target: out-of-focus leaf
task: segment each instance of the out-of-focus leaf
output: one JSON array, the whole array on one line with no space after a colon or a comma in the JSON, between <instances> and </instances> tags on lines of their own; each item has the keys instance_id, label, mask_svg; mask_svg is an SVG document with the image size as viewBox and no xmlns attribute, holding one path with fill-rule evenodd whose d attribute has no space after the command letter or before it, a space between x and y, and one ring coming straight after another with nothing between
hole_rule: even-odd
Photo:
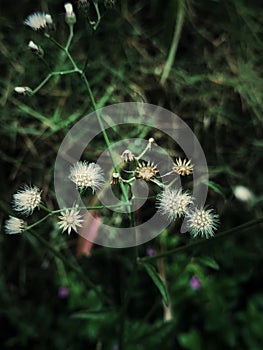
<instances>
[{"instance_id":1,"label":"out-of-focus leaf","mask_svg":"<svg viewBox=\"0 0 263 350\"><path fill-rule=\"evenodd\" d=\"M215 270L219 270L220 268L220 267L216 261L214 259L207 256L205 257L201 257L197 260L203 265L209 267Z\"/></svg>"},{"instance_id":2,"label":"out-of-focus leaf","mask_svg":"<svg viewBox=\"0 0 263 350\"><path fill-rule=\"evenodd\" d=\"M83 319L98 320L105 319L110 317L112 318L114 317L114 313L112 311L108 310L82 310L71 314L71 318Z\"/></svg>"},{"instance_id":3,"label":"out-of-focus leaf","mask_svg":"<svg viewBox=\"0 0 263 350\"><path fill-rule=\"evenodd\" d=\"M226 199L225 190L218 184L212 181L206 181L202 182L205 184L209 187L215 192L222 196L225 200Z\"/></svg>"},{"instance_id":4,"label":"out-of-focus leaf","mask_svg":"<svg viewBox=\"0 0 263 350\"><path fill-rule=\"evenodd\" d=\"M142 264L158 289L166 306L168 305L169 301L168 293L165 285L163 281L153 265L145 263Z\"/></svg>"}]
</instances>

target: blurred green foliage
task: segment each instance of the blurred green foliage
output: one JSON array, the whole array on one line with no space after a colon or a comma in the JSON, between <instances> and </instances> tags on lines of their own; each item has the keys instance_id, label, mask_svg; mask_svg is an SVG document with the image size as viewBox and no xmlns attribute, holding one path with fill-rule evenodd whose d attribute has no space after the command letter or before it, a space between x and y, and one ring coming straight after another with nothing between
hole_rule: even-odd
<instances>
[{"instance_id":1,"label":"blurred green foliage","mask_svg":"<svg viewBox=\"0 0 263 350\"><path fill-rule=\"evenodd\" d=\"M112 301L112 305L106 305L93 290L87 288L79 276L29 234L17 236L0 236L0 349L116 349L117 344L126 350L187 349L246 349L261 350L263 341L263 291L261 285L263 258L262 226L258 225L239 233L216 240L152 263L151 269L165 273L172 317L164 322L164 307L160 291L162 286L141 267L134 269L134 249L119 250L94 247L91 257L83 257L78 261L83 271ZM262 216L262 115L263 109L262 50L263 13L260 9L261 1L233 0L184 0L184 21L174 62L165 85L160 84L161 75L171 46L178 8L178 1L142 0L117 0L113 7L110 1L99 1L102 18L97 30L93 31L86 19L82 1L73 3L77 17L72 53L78 62L84 67L99 107L119 102L142 101L162 106L176 113L190 125L203 147L210 170L209 201L220 215L221 229L229 228ZM33 40L43 47L48 64L53 67L68 67L63 57L41 34L23 26L23 21L28 14L42 10L51 14L56 22L55 38L63 43L67 38L67 28L64 22L63 2L22 0L15 5L5 0L1 2L0 33L1 145L1 218L2 224L11 212L11 196L21 184L31 182L42 188L45 201L52 210L56 207L53 185L53 166L59 145L74 122L92 110L91 103L77 77L70 76L53 79L32 98L13 94L14 86L29 86L33 88L47 75L47 68L27 48L28 40ZM51 222L42 225L39 234L70 261L75 261L76 236L64 237ZM160 237L138 248L139 257L145 256L149 247L163 251L188 243L189 236L177 234L177 225L171 225ZM233 190L236 185L247 186L254 194L254 203L243 203L234 197ZM101 151L102 145L87 151L87 159L95 160ZM196 291L190 287L191 276L197 276L202 287ZM59 286L67 286L69 294L62 299L58 294ZM89 1L89 16L95 16L93 1ZM171 156L175 158L179 154L168 144ZM133 135L134 130L127 130L127 139ZM166 140L160 136L159 145Z\"/></svg>"}]
</instances>

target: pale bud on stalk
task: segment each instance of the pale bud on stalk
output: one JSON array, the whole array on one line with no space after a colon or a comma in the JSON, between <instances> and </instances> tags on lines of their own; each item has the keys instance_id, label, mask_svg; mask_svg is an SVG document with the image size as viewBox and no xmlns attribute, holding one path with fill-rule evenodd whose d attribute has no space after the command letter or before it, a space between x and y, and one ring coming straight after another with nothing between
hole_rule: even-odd
<instances>
[{"instance_id":1,"label":"pale bud on stalk","mask_svg":"<svg viewBox=\"0 0 263 350\"><path fill-rule=\"evenodd\" d=\"M65 21L68 25L72 25L76 23L76 18L75 14L73 10L73 7L71 3L65 3L64 7L66 12L65 17Z\"/></svg>"},{"instance_id":2,"label":"pale bud on stalk","mask_svg":"<svg viewBox=\"0 0 263 350\"><path fill-rule=\"evenodd\" d=\"M18 86L20 87L15 87L14 90L16 93L26 95L26 94L30 95L32 91L32 89L28 87L24 86L22 87Z\"/></svg>"},{"instance_id":3,"label":"pale bud on stalk","mask_svg":"<svg viewBox=\"0 0 263 350\"><path fill-rule=\"evenodd\" d=\"M32 51L33 52L38 55L42 57L44 54L44 52L42 48L34 43L33 41L30 41L28 45L28 46Z\"/></svg>"},{"instance_id":4,"label":"pale bud on stalk","mask_svg":"<svg viewBox=\"0 0 263 350\"><path fill-rule=\"evenodd\" d=\"M52 25L53 24L53 20L50 14L45 14L46 23L49 25Z\"/></svg>"}]
</instances>

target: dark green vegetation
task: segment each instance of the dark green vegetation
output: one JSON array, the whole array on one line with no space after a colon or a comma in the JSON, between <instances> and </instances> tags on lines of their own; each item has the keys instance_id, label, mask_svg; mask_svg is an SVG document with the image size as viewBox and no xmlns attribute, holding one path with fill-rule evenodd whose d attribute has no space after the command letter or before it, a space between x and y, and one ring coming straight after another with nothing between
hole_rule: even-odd
<instances>
[{"instance_id":1,"label":"dark green vegetation","mask_svg":"<svg viewBox=\"0 0 263 350\"><path fill-rule=\"evenodd\" d=\"M147 247L163 253L192 243L189 235L179 235L179 224L172 225L156 239L135 249L118 250L94 246L90 257L75 258L77 235L62 235L53 219L36 228L35 232L6 236L2 226L0 240L0 349L95 349L124 349L128 350L213 349L262 349L263 309L262 273L263 255L262 224L258 223L218 238L207 240L169 255L164 259L148 260L146 267L136 262L136 254L142 258L147 255ZM119 1L113 6L100 5L103 17L95 33L86 20L83 8L74 3L77 19L71 53L82 68L86 65L86 72L98 107L119 102L140 101L162 106L179 115L194 131L204 149L209 167L210 179L208 202L220 215L220 232L262 218L262 124L263 116L262 43L263 14L260 8L261 2L240 0L226 1L157 0ZM42 10L51 14L56 24L54 35L59 42L67 41L68 28L64 21L63 1L38 2L22 0L16 3L5 0L1 2L0 22L1 107L1 225L11 212L11 196L23 182L41 187L43 200L50 209L57 209L53 185L53 167L59 145L74 122L93 110L90 99L78 76L55 77L33 97L14 94L14 86L29 86L33 89L46 77L49 68L27 48L29 40L36 41L44 49L47 62L52 68L65 69L71 68L62 53L40 33L24 26L23 21L28 14ZM253 192L254 198L249 202L241 202L234 196L233 189L238 185L244 185ZM163 72L173 42L178 47L167 79ZM98 140L95 148L86 151L86 159L95 161L105 146ZM158 145L166 147L172 158L180 155L166 139L159 136ZM191 276L197 276L202 287L196 291L190 287ZM121 138L140 137L141 128L137 135L127 127ZM65 285L69 293L65 298L58 297L58 288ZM28 221L40 219L44 214L39 210ZM95 17L92 5L88 10L89 17ZM156 271L166 276L165 286ZM168 302L168 310L164 306L164 301Z\"/></svg>"}]
</instances>

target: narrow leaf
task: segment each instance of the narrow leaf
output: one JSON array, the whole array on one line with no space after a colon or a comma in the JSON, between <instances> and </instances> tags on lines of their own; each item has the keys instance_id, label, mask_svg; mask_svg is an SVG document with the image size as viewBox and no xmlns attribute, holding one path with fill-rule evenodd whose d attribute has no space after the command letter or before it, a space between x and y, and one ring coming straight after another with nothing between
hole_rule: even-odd
<instances>
[{"instance_id":1,"label":"narrow leaf","mask_svg":"<svg viewBox=\"0 0 263 350\"><path fill-rule=\"evenodd\" d=\"M100 320L104 319L110 316L113 318L113 312L105 310L83 310L74 313L69 316L72 318L81 319L85 319Z\"/></svg>"},{"instance_id":2,"label":"narrow leaf","mask_svg":"<svg viewBox=\"0 0 263 350\"><path fill-rule=\"evenodd\" d=\"M209 187L215 192L222 196L225 200L226 198L226 196L224 192L225 190L218 184L212 181L205 181L204 183Z\"/></svg>"},{"instance_id":3,"label":"narrow leaf","mask_svg":"<svg viewBox=\"0 0 263 350\"><path fill-rule=\"evenodd\" d=\"M219 270L220 268L217 262L213 259L209 257L202 257L198 259L200 263L215 270Z\"/></svg>"},{"instance_id":4,"label":"narrow leaf","mask_svg":"<svg viewBox=\"0 0 263 350\"><path fill-rule=\"evenodd\" d=\"M145 263L142 264L158 289L166 306L168 306L169 302L169 299L167 290L165 285L163 281L153 265Z\"/></svg>"}]
</instances>

